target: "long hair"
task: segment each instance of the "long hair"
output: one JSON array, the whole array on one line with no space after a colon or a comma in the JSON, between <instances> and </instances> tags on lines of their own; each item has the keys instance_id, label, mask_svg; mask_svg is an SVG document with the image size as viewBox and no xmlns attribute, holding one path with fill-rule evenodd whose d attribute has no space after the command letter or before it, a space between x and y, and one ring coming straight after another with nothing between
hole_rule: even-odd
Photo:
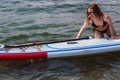
<instances>
[{"instance_id":1,"label":"long hair","mask_svg":"<svg viewBox=\"0 0 120 80\"><path fill-rule=\"evenodd\" d=\"M88 13L88 9L93 9L94 13L98 18L98 19L102 19L100 18L104 15L103 14L98 5L96 4L92 4L88 6L87 11L87 17L89 14Z\"/></svg>"}]
</instances>

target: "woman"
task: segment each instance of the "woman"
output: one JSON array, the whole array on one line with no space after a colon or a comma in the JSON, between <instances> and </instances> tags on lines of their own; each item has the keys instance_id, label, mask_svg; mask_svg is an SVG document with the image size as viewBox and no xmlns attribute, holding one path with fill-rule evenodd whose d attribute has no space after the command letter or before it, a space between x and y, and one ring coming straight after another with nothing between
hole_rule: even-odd
<instances>
[{"instance_id":1,"label":"woman","mask_svg":"<svg viewBox=\"0 0 120 80\"><path fill-rule=\"evenodd\" d=\"M79 32L76 38L79 39L77 38L81 38L80 37L87 27L88 27L88 26L90 22L93 27L94 33L94 37L97 38L103 38L104 37L104 33L105 34L109 37L113 39L116 39L117 37L114 29L113 26L112 22L109 16L106 14L102 12L101 11L97 4L92 4L88 6L87 11L86 17L83 25L79 31Z\"/></svg>"}]
</instances>

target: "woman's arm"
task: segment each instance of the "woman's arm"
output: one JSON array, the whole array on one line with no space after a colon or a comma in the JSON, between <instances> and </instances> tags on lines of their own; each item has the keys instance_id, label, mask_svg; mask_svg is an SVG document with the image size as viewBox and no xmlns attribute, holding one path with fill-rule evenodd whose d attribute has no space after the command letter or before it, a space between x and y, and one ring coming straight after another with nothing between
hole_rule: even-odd
<instances>
[{"instance_id":1,"label":"woman's arm","mask_svg":"<svg viewBox=\"0 0 120 80\"><path fill-rule=\"evenodd\" d=\"M116 33L113 26L111 18L107 15L105 15L107 21L109 26L110 34L112 39L116 39L117 38Z\"/></svg>"},{"instance_id":2,"label":"woman's arm","mask_svg":"<svg viewBox=\"0 0 120 80\"><path fill-rule=\"evenodd\" d=\"M80 29L76 37L76 39L79 39L82 34L88 26L89 22L90 21L86 18L83 25Z\"/></svg>"}]
</instances>

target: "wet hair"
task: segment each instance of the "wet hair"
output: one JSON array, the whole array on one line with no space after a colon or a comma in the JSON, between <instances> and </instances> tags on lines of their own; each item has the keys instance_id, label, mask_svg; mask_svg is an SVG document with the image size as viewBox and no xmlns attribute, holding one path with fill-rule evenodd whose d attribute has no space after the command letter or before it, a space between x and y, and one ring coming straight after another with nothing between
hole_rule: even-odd
<instances>
[{"instance_id":1,"label":"wet hair","mask_svg":"<svg viewBox=\"0 0 120 80\"><path fill-rule=\"evenodd\" d=\"M94 12L94 13L98 18L99 20L103 15L103 14L98 5L96 4L92 4L88 6L87 11L87 16L89 16L88 9L92 9Z\"/></svg>"}]
</instances>

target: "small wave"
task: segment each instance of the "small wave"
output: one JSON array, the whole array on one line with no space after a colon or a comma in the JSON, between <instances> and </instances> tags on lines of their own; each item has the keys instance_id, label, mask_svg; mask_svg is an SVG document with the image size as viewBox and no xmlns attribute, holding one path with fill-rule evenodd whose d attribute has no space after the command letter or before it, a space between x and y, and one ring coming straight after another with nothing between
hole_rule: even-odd
<instances>
[{"instance_id":1,"label":"small wave","mask_svg":"<svg viewBox=\"0 0 120 80\"><path fill-rule=\"evenodd\" d=\"M30 37L27 35L19 35L17 36L12 36L7 38L2 41L1 42L1 43L10 44L21 42L25 42L27 39L28 38Z\"/></svg>"}]
</instances>

